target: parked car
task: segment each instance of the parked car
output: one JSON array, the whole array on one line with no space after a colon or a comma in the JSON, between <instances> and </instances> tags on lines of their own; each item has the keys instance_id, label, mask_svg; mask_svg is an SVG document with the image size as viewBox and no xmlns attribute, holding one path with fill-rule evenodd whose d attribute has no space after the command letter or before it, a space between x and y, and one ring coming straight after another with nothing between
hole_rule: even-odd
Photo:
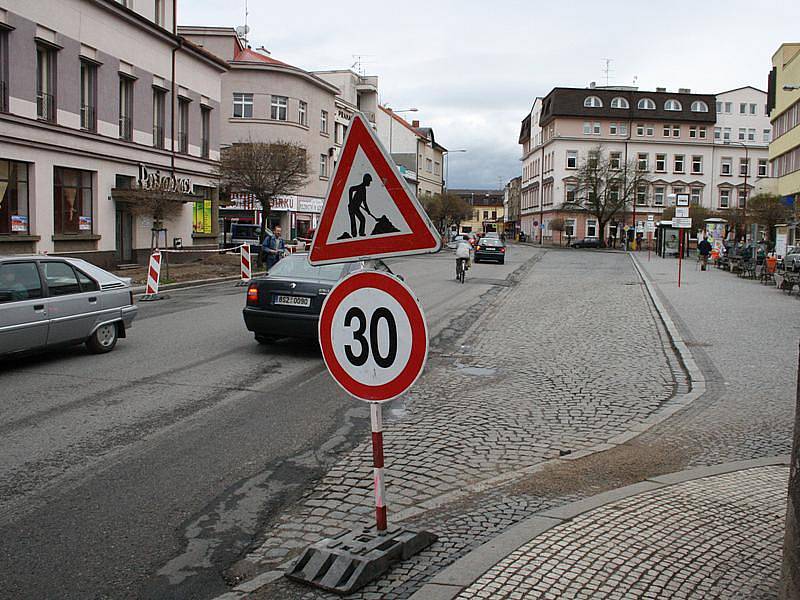
<instances>
[{"instance_id":1,"label":"parked car","mask_svg":"<svg viewBox=\"0 0 800 600\"><path fill-rule=\"evenodd\" d=\"M278 262L270 271L268 275L254 278L248 287L245 307L243 313L246 329L254 333L257 342L267 344L283 337L318 339L318 323L322 305L327 295L339 280L350 274L364 269L366 265L362 262L316 266L309 265L307 253L296 253L287 256ZM376 261L376 269L392 273L388 266L381 261Z\"/></svg>"},{"instance_id":2,"label":"parked car","mask_svg":"<svg viewBox=\"0 0 800 600\"><path fill-rule=\"evenodd\" d=\"M131 326L138 309L134 304L130 278L118 277L81 259L61 257L27 256L0 256L0 356L64 345L85 343L92 353L110 352Z\"/></svg>"},{"instance_id":3,"label":"parked car","mask_svg":"<svg viewBox=\"0 0 800 600\"><path fill-rule=\"evenodd\" d=\"M800 271L800 245L795 247L791 248L783 258L783 268L790 271Z\"/></svg>"},{"instance_id":4,"label":"parked car","mask_svg":"<svg viewBox=\"0 0 800 600\"><path fill-rule=\"evenodd\" d=\"M574 248L600 248L600 242L598 238L584 238L579 240L572 242L571 247Z\"/></svg>"},{"instance_id":5,"label":"parked car","mask_svg":"<svg viewBox=\"0 0 800 600\"><path fill-rule=\"evenodd\" d=\"M498 238L490 237L487 236L482 238L475 247L475 252L474 261L477 263L486 260L491 260L496 261L500 264L504 263L506 250L506 246L504 242Z\"/></svg>"}]
</instances>

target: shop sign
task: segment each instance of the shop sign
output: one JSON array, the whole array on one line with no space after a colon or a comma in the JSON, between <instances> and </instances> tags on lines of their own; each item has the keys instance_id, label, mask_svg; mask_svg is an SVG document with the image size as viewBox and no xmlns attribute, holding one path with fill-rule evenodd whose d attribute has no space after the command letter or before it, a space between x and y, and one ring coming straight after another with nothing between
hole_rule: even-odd
<instances>
[{"instance_id":1,"label":"shop sign","mask_svg":"<svg viewBox=\"0 0 800 600\"><path fill-rule=\"evenodd\" d=\"M299 197L298 200L298 211L301 212L317 213L321 213L323 206L323 199L319 198L309 198Z\"/></svg>"},{"instance_id":2,"label":"shop sign","mask_svg":"<svg viewBox=\"0 0 800 600\"><path fill-rule=\"evenodd\" d=\"M21 215L11 215L11 232L28 232L28 217Z\"/></svg>"},{"instance_id":3,"label":"shop sign","mask_svg":"<svg viewBox=\"0 0 800 600\"><path fill-rule=\"evenodd\" d=\"M92 218L88 216L79 216L79 231L91 231Z\"/></svg>"},{"instance_id":4,"label":"shop sign","mask_svg":"<svg viewBox=\"0 0 800 600\"><path fill-rule=\"evenodd\" d=\"M178 178L173 175L162 175L159 170L151 171L140 162L138 185L140 189L151 191L170 192L184 194L190 194L192 190L191 182L189 178Z\"/></svg>"}]
</instances>

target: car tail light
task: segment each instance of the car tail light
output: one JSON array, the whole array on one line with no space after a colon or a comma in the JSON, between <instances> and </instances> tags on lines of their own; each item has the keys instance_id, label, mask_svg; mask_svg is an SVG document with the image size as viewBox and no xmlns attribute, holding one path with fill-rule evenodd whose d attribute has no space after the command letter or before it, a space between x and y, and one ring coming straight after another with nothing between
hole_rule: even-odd
<instances>
[{"instance_id":1,"label":"car tail light","mask_svg":"<svg viewBox=\"0 0 800 600\"><path fill-rule=\"evenodd\" d=\"M479 244L477 247L476 245L476 250L480 250L481 248L481 247Z\"/></svg>"},{"instance_id":2,"label":"car tail light","mask_svg":"<svg viewBox=\"0 0 800 600\"><path fill-rule=\"evenodd\" d=\"M256 285L251 285L247 291L247 305L258 305L258 289Z\"/></svg>"},{"instance_id":3,"label":"car tail light","mask_svg":"<svg viewBox=\"0 0 800 600\"><path fill-rule=\"evenodd\" d=\"M501 247L500 249L501 253L503 253L507 250L505 248Z\"/></svg>"}]
</instances>

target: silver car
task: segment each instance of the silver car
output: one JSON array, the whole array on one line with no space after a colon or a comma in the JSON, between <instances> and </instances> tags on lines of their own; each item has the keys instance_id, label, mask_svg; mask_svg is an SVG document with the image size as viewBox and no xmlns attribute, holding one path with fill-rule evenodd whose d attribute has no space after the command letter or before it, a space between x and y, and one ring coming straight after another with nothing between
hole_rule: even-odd
<instances>
[{"instance_id":1,"label":"silver car","mask_svg":"<svg viewBox=\"0 0 800 600\"><path fill-rule=\"evenodd\" d=\"M112 351L120 337L126 337L126 330L130 328L138 310L134 303L130 280L120 278L81 259L38 256L0 256L0 355L64 345L85 343L91 352L102 353Z\"/></svg>"}]
</instances>

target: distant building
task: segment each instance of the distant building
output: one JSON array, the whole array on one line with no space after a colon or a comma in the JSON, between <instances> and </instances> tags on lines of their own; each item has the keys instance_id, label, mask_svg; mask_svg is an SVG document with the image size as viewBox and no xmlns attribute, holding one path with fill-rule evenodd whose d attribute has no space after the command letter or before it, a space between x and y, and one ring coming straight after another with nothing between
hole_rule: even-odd
<instances>
[{"instance_id":1,"label":"distant building","mask_svg":"<svg viewBox=\"0 0 800 600\"><path fill-rule=\"evenodd\" d=\"M140 211L142 203L156 195L178 205L177 213L164 221L160 244L180 238L184 247L216 246L217 178L215 174L219 153L220 76L227 70L227 64L176 34L173 2L123 3L112 0L5 0L0 11L0 253L42 252L80 256L105 267L145 260L151 247L153 219Z\"/></svg>"},{"instance_id":2,"label":"distant building","mask_svg":"<svg viewBox=\"0 0 800 600\"><path fill-rule=\"evenodd\" d=\"M794 208L794 228L789 228L787 243L792 244L800 243L800 234L795 227L800 211L797 206L800 201L800 43L787 43L781 45L772 58L773 67L769 79L768 101L767 105L773 130L773 139L769 146L769 156L772 168L772 174L777 180L776 193L783 197L785 202Z\"/></svg>"},{"instance_id":3,"label":"distant building","mask_svg":"<svg viewBox=\"0 0 800 600\"><path fill-rule=\"evenodd\" d=\"M517 235L520 225L521 182L523 177L518 176L509 180L504 189L504 230L506 234L513 238Z\"/></svg>"},{"instance_id":4,"label":"distant building","mask_svg":"<svg viewBox=\"0 0 800 600\"><path fill-rule=\"evenodd\" d=\"M619 237L625 226L641 228L650 213L657 217L678 193L689 193L691 203L722 211L744 206L758 179L767 177L767 146L771 128L765 115L766 93L751 87L744 87L717 94L693 94L689 89L641 91L635 87L554 88L545 98L537 98L521 124L519 142L522 147L521 228L530 239L554 239L549 224L554 217L564 218L566 227L563 235L573 237ZM627 209L600 231L596 219L585 211L567 210L564 204L575 199L578 170L590 151L601 147L608 159L623 167L632 160L648 174L649 182L636 191Z\"/></svg>"},{"instance_id":5,"label":"distant building","mask_svg":"<svg viewBox=\"0 0 800 600\"><path fill-rule=\"evenodd\" d=\"M504 190L478 189L448 189L449 193L457 195L467 202L473 208L470 218L461 222L461 233L504 232L504 204L505 194Z\"/></svg>"}]
</instances>

